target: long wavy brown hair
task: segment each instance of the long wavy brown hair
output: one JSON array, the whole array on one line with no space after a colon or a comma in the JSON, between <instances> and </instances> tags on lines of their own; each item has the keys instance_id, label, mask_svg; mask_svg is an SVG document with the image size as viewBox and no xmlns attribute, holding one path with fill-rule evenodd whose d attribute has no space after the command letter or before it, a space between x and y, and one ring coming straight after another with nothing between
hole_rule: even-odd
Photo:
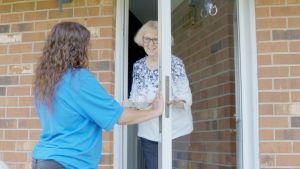
<instances>
[{"instance_id":1,"label":"long wavy brown hair","mask_svg":"<svg viewBox=\"0 0 300 169\"><path fill-rule=\"evenodd\" d=\"M35 71L36 75L34 81L36 96L40 102L46 103L47 107L51 109L52 105L53 96L55 95L55 89L57 85L65 71L69 69L80 68L86 68L88 65L88 59L87 55L89 42L90 38L90 32L82 25L78 23L70 22L62 22L55 25L52 29L44 45L42 57L40 58L39 63Z\"/></svg>"}]
</instances>

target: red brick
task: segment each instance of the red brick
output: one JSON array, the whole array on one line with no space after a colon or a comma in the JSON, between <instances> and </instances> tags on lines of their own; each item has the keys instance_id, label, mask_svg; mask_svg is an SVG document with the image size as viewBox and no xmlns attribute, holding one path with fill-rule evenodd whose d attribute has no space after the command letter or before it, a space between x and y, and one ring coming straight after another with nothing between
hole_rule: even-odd
<instances>
[{"instance_id":1,"label":"red brick","mask_svg":"<svg viewBox=\"0 0 300 169\"><path fill-rule=\"evenodd\" d=\"M272 7L271 10L271 16L299 16L300 14L300 6L282 6L280 7Z\"/></svg>"},{"instance_id":2,"label":"red brick","mask_svg":"<svg viewBox=\"0 0 300 169\"><path fill-rule=\"evenodd\" d=\"M258 85L258 89L261 90L272 90L273 89L272 84L272 80L270 79L260 79Z\"/></svg>"},{"instance_id":3,"label":"red brick","mask_svg":"<svg viewBox=\"0 0 300 169\"><path fill-rule=\"evenodd\" d=\"M24 140L28 139L28 130L6 130L5 134L5 138L8 140Z\"/></svg>"},{"instance_id":4,"label":"red brick","mask_svg":"<svg viewBox=\"0 0 300 169\"><path fill-rule=\"evenodd\" d=\"M286 142L263 142L261 143L260 144L260 153L291 153L292 151L292 143Z\"/></svg>"},{"instance_id":5,"label":"red brick","mask_svg":"<svg viewBox=\"0 0 300 169\"><path fill-rule=\"evenodd\" d=\"M101 28L100 33L101 37L114 37L114 35L115 33L113 28Z\"/></svg>"},{"instance_id":6,"label":"red brick","mask_svg":"<svg viewBox=\"0 0 300 169\"><path fill-rule=\"evenodd\" d=\"M58 21L43 21L39 22L36 22L35 25L35 31L41 31L45 30L49 31L57 22L58 24Z\"/></svg>"},{"instance_id":7,"label":"red brick","mask_svg":"<svg viewBox=\"0 0 300 169\"><path fill-rule=\"evenodd\" d=\"M294 142L293 145L293 152L296 153L300 153L300 142Z\"/></svg>"},{"instance_id":8,"label":"red brick","mask_svg":"<svg viewBox=\"0 0 300 169\"><path fill-rule=\"evenodd\" d=\"M96 5L101 5L99 4L103 5L100 3L104 3L100 1L104 1L102 0L90 0L88 1L87 2L88 7L89 6Z\"/></svg>"},{"instance_id":9,"label":"red brick","mask_svg":"<svg viewBox=\"0 0 300 169\"><path fill-rule=\"evenodd\" d=\"M3 160L9 162L26 162L28 158L28 156L29 156L27 152L4 152L3 155Z\"/></svg>"},{"instance_id":10,"label":"red brick","mask_svg":"<svg viewBox=\"0 0 300 169\"><path fill-rule=\"evenodd\" d=\"M276 158L276 162L278 166L300 166L300 155L294 155L290 154L292 155L277 155Z\"/></svg>"},{"instance_id":11,"label":"red brick","mask_svg":"<svg viewBox=\"0 0 300 169\"><path fill-rule=\"evenodd\" d=\"M290 75L293 76L300 76L300 66L291 66L290 69Z\"/></svg>"},{"instance_id":12,"label":"red brick","mask_svg":"<svg viewBox=\"0 0 300 169\"><path fill-rule=\"evenodd\" d=\"M300 129L285 129L279 130L279 129L275 131L275 139L278 140L290 140L288 141L295 140L299 140L300 138Z\"/></svg>"},{"instance_id":13,"label":"red brick","mask_svg":"<svg viewBox=\"0 0 300 169\"><path fill-rule=\"evenodd\" d=\"M286 117L273 117L268 116L264 117L260 117L259 122L259 126L262 128L285 128L289 127L289 119Z\"/></svg>"},{"instance_id":14,"label":"red brick","mask_svg":"<svg viewBox=\"0 0 300 169\"><path fill-rule=\"evenodd\" d=\"M1 22L4 23L19 22L23 21L23 13L15 13L11 14L2 14L1 17Z\"/></svg>"},{"instance_id":15,"label":"red brick","mask_svg":"<svg viewBox=\"0 0 300 169\"><path fill-rule=\"evenodd\" d=\"M14 32L24 32L33 31L34 29L34 23L18 23L16 24L12 24L12 26L11 31Z\"/></svg>"},{"instance_id":16,"label":"red brick","mask_svg":"<svg viewBox=\"0 0 300 169\"><path fill-rule=\"evenodd\" d=\"M300 80L299 78L297 79L275 79L274 82L274 88L277 89L300 89Z\"/></svg>"},{"instance_id":17,"label":"red brick","mask_svg":"<svg viewBox=\"0 0 300 169\"><path fill-rule=\"evenodd\" d=\"M22 41L25 42L32 42L43 41L44 43L45 39L45 33L43 32L35 32L33 33L23 33L22 36Z\"/></svg>"},{"instance_id":18,"label":"red brick","mask_svg":"<svg viewBox=\"0 0 300 169\"><path fill-rule=\"evenodd\" d=\"M275 140L275 134L273 129L260 129L259 134L259 140Z\"/></svg>"},{"instance_id":19,"label":"red brick","mask_svg":"<svg viewBox=\"0 0 300 169\"><path fill-rule=\"evenodd\" d=\"M91 40L91 48L96 49L96 48L99 49L113 49L114 47L114 41L110 39L101 39L97 40Z\"/></svg>"},{"instance_id":20,"label":"red brick","mask_svg":"<svg viewBox=\"0 0 300 169\"><path fill-rule=\"evenodd\" d=\"M268 103L285 102L289 102L290 100L289 96L289 92L260 92L259 95L259 102L264 103Z\"/></svg>"},{"instance_id":21,"label":"red brick","mask_svg":"<svg viewBox=\"0 0 300 169\"><path fill-rule=\"evenodd\" d=\"M300 102L300 92L292 92L291 96L292 94L292 99L291 97L292 100L290 101L295 102Z\"/></svg>"},{"instance_id":22,"label":"red brick","mask_svg":"<svg viewBox=\"0 0 300 169\"><path fill-rule=\"evenodd\" d=\"M9 48L9 52L12 53L27 53L32 52L32 44L16 44L14 45L10 45Z\"/></svg>"},{"instance_id":23,"label":"red brick","mask_svg":"<svg viewBox=\"0 0 300 169\"><path fill-rule=\"evenodd\" d=\"M53 10L49 11L49 19L54 19L65 18L69 18L73 17L73 9L64 9L61 13L57 10Z\"/></svg>"},{"instance_id":24,"label":"red brick","mask_svg":"<svg viewBox=\"0 0 300 169\"><path fill-rule=\"evenodd\" d=\"M27 21L32 21L43 20L47 19L47 11L35 11L33 12L26 12L24 15L24 20Z\"/></svg>"},{"instance_id":25,"label":"red brick","mask_svg":"<svg viewBox=\"0 0 300 169\"><path fill-rule=\"evenodd\" d=\"M10 96L26 96L30 95L30 87L26 87L19 86L15 87L7 87L7 95Z\"/></svg>"},{"instance_id":26,"label":"red brick","mask_svg":"<svg viewBox=\"0 0 300 169\"><path fill-rule=\"evenodd\" d=\"M18 126L19 128L30 129L37 129L41 128L41 125L39 119L19 119L18 122Z\"/></svg>"},{"instance_id":27,"label":"red brick","mask_svg":"<svg viewBox=\"0 0 300 169\"><path fill-rule=\"evenodd\" d=\"M275 54L273 58L274 64L300 64L300 54Z\"/></svg>"},{"instance_id":28,"label":"red brick","mask_svg":"<svg viewBox=\"0 0 300 169\"><path fill-rule=\"evenodd\" d=\"M33 51L36 52L38 52L42 54L40 54L38 55L42 55L43 47L44 49L45 43L44 41L40 41L42 42L38 42L34 43Z\"/></svg>"},{"instance_id":29,"label":"red brick","mask_svg":"<svg viewBox=\"0 0 300 169\"><path fill-rule=\"evenodd\" d=\"M0 56L0 63L3 64L17 64L21 63L21 56L18 54L14 54L16 55L8 55Z\"/></svg>"},{"instance_id":30,"label":"red brick","mask_svg":"<svg viewBox=\"0 0 300 169\"><path fill-rule=\"evenodd\" d=\"M0 119L0 127L3 129L12 129L17 127L17 121L12 119Z\"/></svg>"},{"instance_id":31,"label":"red brick","mask_svg":"<svg viewBox=\"0 0 300 169\"><path fill-rule=\"evenodd\" d=\"M0 8L0 13L10 13L11 12L12 6L11 4L7 4L3 5L1 3Z\"/></svg>"},{"instance_id":32,"label":"red brick","mask_svg":"<svg viewBox=\"0 0 300 169\"><path fill-rule=\"evenodd\" d=\"M275 77L287 77L289 74L289 68L287 67L260 67L258 70L258 74L259 78L263 78L264 77L268 78Z\"/></svg>"},{"instance_id":33,"label":"red brick","mask_svg":"<svg viewBox=\"0 0 300 169\"><path fill-rule=\"evenodd\" d=\"M293 18L295 17L291 18L288 18L288 27L291 28L299 28L300 26L300 18L298 17Z\"/></svg>"},{"instance_id":34,"label":"red brick","mask_svg":"<svg viewBox=\"0 0 300 169\"><path fill-rule=\"evenodd\" d=\"M290 52L300 52L300 41L291 41L289 45L290 47Z\"/></svg>"},{"instance_id":35,"label":"red brick","mask_svg":"<svg viewBox=\"0 0 300 169\"><path fill-rule=\"evenodd\" d=\"M16 145L15 141L0 141L0 152L9 151L14 151L16 146Z\"/></svg>"},{"instance_id":36,"label":"red brick","mask_svg":"<svg viewBox=\"0 0 300 169\"><path fill-rule=\"evenodd\" d=\"M114 7L110 6L102 6L100 12L102 17L103 16L113 16L114 14Z\"/></svg>"},{"instance_id":37,"label":"red brick","mask_svg":"<svg viewBox=\"0 0 300 169\"><path fill-rule=\"evenodd\" d=\"M46 1L38 1L37 4L37 10L51 9L55 8L56 10L58 7L58 1L48 0Z\"/></svg>"},{"instance_id":38,"label":"red brick","mask_svg":"<svg viewBox=\"0 0 300 169\"><path fill-rule=\"evenodd\" d=\"M256 18L265 17L271 16L270 15L270 8L269 7L266 7L262 8L256 8Z\"/></svg>"},{"instance_id":39,"label":"red brick","mask_svg":"<svg viewBox=\"0 0 300 169\"><path fill-rule=\"evenodd\" d=\"M18 98L16 97L11 97L1 98L0 96L0 107L14 107L18 106Z\"/></svg>"},{"instance_id":40,"label":"red brick","mask_svg":"<svg viewBox=\"0 0 300 169\"><path fill-rule=\"evenodd\" d=\"M298 0L287 0L287 3L290 4L300 4L300 1Z\"/></svg>"},{"instance_id":41,"label":"red brick","mask_svg":"<svg viewBox=\"0 0 300 169\"><path fill-rule=\"evenodd\" d=\"M88 7L90 8L85 7L83 8L75 8L74 11L74 15L75 17L79 17L94 16L99 16L99 7Z\"/></svg>"},{"instance_id":42,"label":"red brick","mask_svg":"<svg viewBox=\"0 0 300 169\"><path fill-rule=\"evenodd\" d=\"M16 150L19 151L32 151L33 148L37 142L35 141L18 141L16 144Z\"/></svg>"},{"instance_id":43,"label":"red brick","mask_svg":"<svg viewBox=\"0 0 300 169\"><path fill-rule=\"evenodd\" d=\"M285 0L256 0L256 6L260 6L267 5L265 6L274 5L284 5L285 4Z\"/></svg>"},{"instance_id":44,"label":"red brick","mask_svg":"<svg viewBox=\"0 0 300 169\"><path fill-rule=\"evenodd\" d=\"M39 130L30 130L29 133L29 139L32 140L38 140L40 136L41 131Z\"/></svg>"},{"instance_id":45,"label":"red brick","mask_svg":"<svg viewBox=\"0 0 300 169\"><path fill-rule=\"evenodd\" d=\"M34 103L33 99L34 101L33 97L20 97L19 100L19 106L30 106L35 105L32 103Z\"/></svg>"},{"instance_id":46,"label":"red brick","mask_svg":"<svg viewBox=\"0 0 300 169\"><path fill-rule=\"evenodd\" d=\"M287 23L286 19L282 18L274 18L274 19L269 18L267 19L256 19L256 24L257 29L263 29L278 28L286 28L286 21Z\"/></svg>"},{"instance_id":47,"label":"red brick","mask_svg":"<svg viewBox=\"0 0 300 169\"><path fill-rule=\"evenodd\" d=\"M27 11L31 11L35 9L35 2L22 2L24 3L19 3L13 4L13 12L20 12Z\"/></svg>"},{"instance_id":48,"label":"red brick","mask_svg":"<svg viewBox=\"0 0 300 169\"><path fill-rule=\"evenodd\" d=\"M28 108L7 108L7 113L6 113L8 118L12 118L23 117L29 117L30 111L30 109Z\"/></svg>"},{"instance_id":49,"label":"red brick","mask_svg":"<svg viewBox=\"0 0 300 169\"><path fill-rule=\"evenodd\" d=\"M273 104L260 104L259 107L259 111L260 115L272 115L274 110L273 109Z\"/></svg>"},{"instance_id":50,"label":"red brick","mask_svg":"<svg viewBox=\"0 0 300 169\"><path fill-rule=\"evenodd\" d=\"M8 45L0 45L0 54L6 54L7 53Z\"/></svg>"},{"instance_id":51,"label":"red brick","mask_svg":"<svg viewBox=\"0 0 300 169\"><path fill-rule=\"evenodd\" d=\"M269 53L284 52L288 52L288 43L286 42L259 42L258 45L258 49L257 47L258 53Z\"/></svg>"},{"instance_id":52,"label":"red brick","mask_svg":"<svg viewBox=\"0 0 300 169\"><path fill-rule=\"evenodd\" d=\"M272 40L271 39L271 31L267 30L263 30L265 31L258 31L256 32L257 42L266 41Z\"/></svg>"},{"instance_id":53,"label":"red brick","mask_svg":"<svg viewBox=\"0 0 300 169\"><path fill-rule=\"evenodd\" d=\"M87 21L87 26L91 27L98 26L113 26L114 24L114 19L111 17L99 17L95 18L88 18Z\"/></svg>"}]
</instances>

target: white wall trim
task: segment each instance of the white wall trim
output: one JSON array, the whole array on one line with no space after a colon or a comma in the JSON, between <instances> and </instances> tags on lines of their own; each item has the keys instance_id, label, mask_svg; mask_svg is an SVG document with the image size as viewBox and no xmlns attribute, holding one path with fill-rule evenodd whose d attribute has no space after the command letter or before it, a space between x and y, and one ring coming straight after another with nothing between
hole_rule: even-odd
<instances>
[{"instance_id":1,"label":"white wall trim","mask_svg":"<svg viewBox=\"0 0 300 169\"><path fill-rule=\"evenodd\" d=\"M240 88L239 92L240 94L240 116L242 123L242 134L241 132L242 140L242 157L240 167L243 169L259 169L259 129L258 122L259 118L258 113L258 89L257 66L257 58L256 35L255 8L255 0L238 0L238 26L239 30L240 68L240 74L239 78Z\"/></svg>"}]
</instances>

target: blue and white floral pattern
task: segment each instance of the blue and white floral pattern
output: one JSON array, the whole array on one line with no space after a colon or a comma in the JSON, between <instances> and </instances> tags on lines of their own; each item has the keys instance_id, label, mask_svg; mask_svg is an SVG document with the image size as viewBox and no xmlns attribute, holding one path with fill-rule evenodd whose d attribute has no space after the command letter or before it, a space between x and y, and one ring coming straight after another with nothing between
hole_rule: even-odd
<instances>
[{"instance_id":1,"label":"blue and white floral pattern","mask_svg":"<svg viewBox=\"0 0 300 169\"><path fill-rule=\"evenodd\" d=\"M145 57L141 59L137 61L136 61L133 67L133 80L132 87L130 95L130 100L140 101L141 97L145 98L144 99L143 101L151 102L155 97L155 95L158 89L159 83L159 74L158 69L152 70L147 67L146 62L146 57ZM172 86L172 99L177 100L182 100L189 101L190 99L184 97L186 90L189 89L189 85L184 66L182 60L175 56L172 56L171 63Z\"/></svg>"},{"instance_id":2,"label":"blue and white floral pattern","mask_svg":"<svg viewBox=\"0 0 300 169\"><path fill-rule=\"evenodd\" d=\"M183 62L176 56L172 56L171 63L171 72L172 76L171 81L172 95L171 100L181 100L185 101L184 108L172 108L172 116L171 114L172 122L172 139L191 133L193 129L193 124L191 111L192 97L191 92L185 70ZM136 102L151 102L155 97L156 93L158 89L159 81L159 74L158 70L152 70L147 67L146 62L146 56L136 62L133 69L133 79L132 88L130 94L130 100ZM138 125L138 136L149 140L156 141L160 141L159 126L159 118L155 118L150 120L143 122Z\"/></svg>"}]
</instances>

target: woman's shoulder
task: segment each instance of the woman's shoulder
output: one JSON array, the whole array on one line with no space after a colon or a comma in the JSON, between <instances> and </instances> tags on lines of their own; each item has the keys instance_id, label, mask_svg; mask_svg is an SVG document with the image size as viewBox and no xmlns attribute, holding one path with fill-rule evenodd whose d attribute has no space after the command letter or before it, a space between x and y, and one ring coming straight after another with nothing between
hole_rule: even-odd
<instances>
[{"instance_id":1,"label":"woman's shoulder","mask_svg":"<svg viewBox=\"0 0 300 169\"><path fill-rule=\"evenodd\" d=\"M134 62L136 63L134 64L138 63L136 64L141 63L145 62L146 58L146 56L142 58Z\"/></svg>"},{"instance_id":2,"label":"woman's shoulder","mask_svg":"<svg viewBox=\"0 0 300 169\"><path fill-rule=\"evenodd\" d=\"M71 68L73 69L69 69L64 73L64 77L62 77L66 80L83 80L91 78L94 78L93 74L87 69L85 68Z\"/></svg>"},{"instance_id":3,"label":"woman's shoulder","mask_svg":"<svg viewBox=\"0 0 300 169\"><path fill-rule=\"evenodd\" d=\"M171 63L174 65L179 65L177 64L182 65L183 63L183 61L178 57L174 55L172 55L171 59Z\"/></svg>"},{"instance_id":4,"label":"woman's shoulder","mask_svg":"<svg viewBox=\"0 0 300 169\"><path fill-rule=\"evenodd\" d=\"M144 65L146 60L146 57L144 57L140 59L136 61L135 60L134 67L142 65Z\"/></svg>"}]
</instances>

